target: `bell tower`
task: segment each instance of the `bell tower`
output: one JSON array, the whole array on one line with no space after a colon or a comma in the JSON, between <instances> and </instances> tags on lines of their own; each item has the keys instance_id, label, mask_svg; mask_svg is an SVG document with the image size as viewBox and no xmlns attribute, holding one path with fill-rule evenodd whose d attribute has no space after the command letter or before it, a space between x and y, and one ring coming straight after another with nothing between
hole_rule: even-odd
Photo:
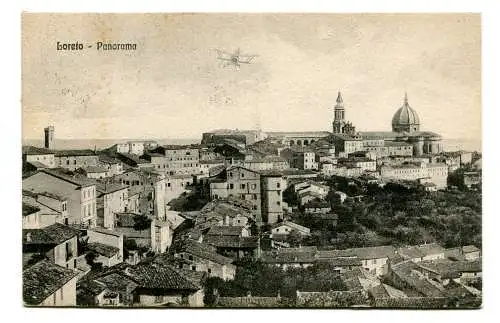
<instances>
[{"instance_id":1,"label":"bell tower","mask_svg":"<svg viewBox=\"0 0 500 323\"><path fill-rule=\"evenodd\" d=\"M343 129L345 124L345 111L343 101L343 99L340 91L339 90L338 95L338 96L336 100L336 104L334 108L333 132L334 133L343 133Z\"/></svg>"},{"instance_id":2,"label":"bell tower","mask_svg":"<svg viewBox=\"0 0 500 323\"><path fill-rule=\"evenodd\" d=\"M54 126L51 125L45 128L44 129L44 147L47 149L54 149Z\"/></svg>"}]
</instances>

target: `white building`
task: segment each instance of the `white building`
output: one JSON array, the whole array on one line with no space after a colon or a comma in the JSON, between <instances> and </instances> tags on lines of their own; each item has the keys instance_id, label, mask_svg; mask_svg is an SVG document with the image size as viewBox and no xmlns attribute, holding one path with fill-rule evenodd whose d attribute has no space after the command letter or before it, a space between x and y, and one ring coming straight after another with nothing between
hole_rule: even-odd
<instances>
[{"instance_id":1,"label":"white building","mask_svg":"<svg viewBox=\"0 0 500 323\"><path fill-rule=\"evenodd\" d=\"M172 243L172 237L173 233L169 221L166 221L155 219L151 223L151 247L154 252L159 253L165 253Z\"/></svg>"},{"instance_id":2,"label":"white building","mask_svg":"<svg viewBox=\"0 0 500 323\"><path fill-rule=\"evenodd\" d=\"M412 180L424 182L431 182L435 184L439 190L447 187L448 167L446 164L434 163L406 163L401 165L389 166L381 166L381 175L382 179L397 180Z\"/></svg>"}]
</instances>

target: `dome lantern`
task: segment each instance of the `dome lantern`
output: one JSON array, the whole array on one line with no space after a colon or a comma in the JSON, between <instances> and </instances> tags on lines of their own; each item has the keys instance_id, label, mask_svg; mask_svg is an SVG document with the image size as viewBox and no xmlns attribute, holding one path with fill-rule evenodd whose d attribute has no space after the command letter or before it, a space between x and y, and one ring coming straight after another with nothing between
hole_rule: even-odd
<instances>
[{"instance_id":1,"label":"dome lantern","mask_svg":"<svg viewBox=\"0 0 500 323\"><path fill-rule=\"evenodd\" d=\"M405 93L404 102L403 106L398 109L394 115L392 121L392 130L395 132L406 132L410 133L420 131L420 120L418 115L416 111L409 106L407 93Z\"/></svg>"}]
</instances>

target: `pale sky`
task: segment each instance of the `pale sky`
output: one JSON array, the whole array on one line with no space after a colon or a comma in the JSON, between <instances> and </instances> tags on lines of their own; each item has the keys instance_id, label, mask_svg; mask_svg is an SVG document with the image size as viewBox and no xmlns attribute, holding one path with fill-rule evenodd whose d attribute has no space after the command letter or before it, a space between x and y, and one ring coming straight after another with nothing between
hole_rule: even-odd
<instances>
[{"instance_id":1,"label":"pale sky","mask_svg":"<svg viewBox=\"0 0 500 323\"><path fill-rule=\"evenodd\" d=\"M479 14L276 14L170 14L98 15L74 14L70 15L26 14L23 18L23 85L23 138L42 138L45 125L54 124L58 139L173 138L201 138L201 132L222 128L254 129L259 126L264 131L330 131L337 91L342 91L347 117L361 131L390 131L392 115L402 104L406 90L410 105L420 115L421 129L440 133L446 138L481 139L481 23ZM215 48L231 52L240 47L242 53L259 55L253 63L236 70L217 59ZM137 42L137 51L95 51L96 41ZM83 51L65 52L56 50L56 41L89 43L94 47Z\"/></svg>"}]
</instances>

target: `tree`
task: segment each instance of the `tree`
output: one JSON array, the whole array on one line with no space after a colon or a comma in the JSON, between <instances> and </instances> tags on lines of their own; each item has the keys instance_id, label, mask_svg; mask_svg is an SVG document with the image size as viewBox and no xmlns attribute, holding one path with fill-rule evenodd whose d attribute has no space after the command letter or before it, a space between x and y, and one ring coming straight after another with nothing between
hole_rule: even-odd
<instances>
[{"instance_id":1,"label":"tree","mask_svg":"<svg viewBox=\"0 0 500 323\"><path fill-rule=\"evenodd\" d=\"M295 247L299 246L302 241L302 236L297 230L293 229L292 229L290 233L288 235L286 239L286 243L287 241L290 245L290 247Z\"/></svg>"},{"instance_id":2,"label":"tree","mask_svg":"<svg viewBox=\"0 0 500 323\"><path fill-rule=\"evenodd\" d=\"M88 265L93 266L95 263L95 258L96 260L98 256L95 252L91 251L85 255L85 258Z\"/></svg>"},{"instance_id":3,"label":"tree","mask_svg":"<svg viewBox=\"0 0 500 323\"><path fill-rule=\"evenodd\" d=\"M139 214L134 216L134 227L133 225L134 230L142 231L143 230L149 229L151 226L151 219L150 219L146 216L142 214Z\"/></svg>"}]
</instances>

